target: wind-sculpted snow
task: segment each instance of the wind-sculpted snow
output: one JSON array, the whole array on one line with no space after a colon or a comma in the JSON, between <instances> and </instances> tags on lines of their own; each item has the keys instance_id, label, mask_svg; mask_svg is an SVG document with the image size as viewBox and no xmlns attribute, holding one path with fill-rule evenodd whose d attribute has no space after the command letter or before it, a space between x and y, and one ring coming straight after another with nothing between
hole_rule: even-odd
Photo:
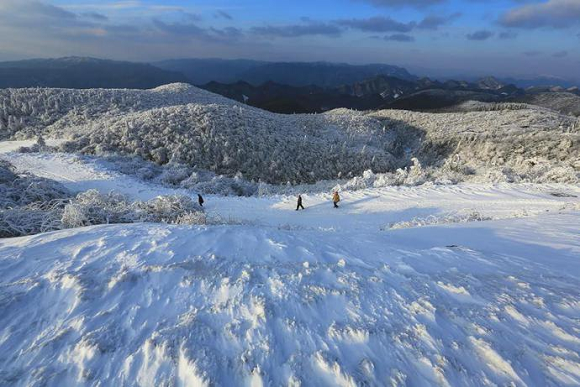
<instances>
[{"instance_id":1,"label":"wind-sculpted snow","mask_svg":"<svg viewBox=\"0 0 580 387\"><path fill-rule=\"evenodd\" d=\"M555 182L578 183L580 174L580 122L578 118L565 116L546 109L523 104L497 104L466 107L466 112L444 113L421 113L392 110L373 112L358 112L341 109L318 115L279 115L246 106L188 85L174 84L147 91L121 90L82 90L30 89L0 91L0 100L5 108L0 113L0 137L23 137L35 134L73 138L60 149L69 152L134 155L174 169L180 165L193 169L195 173L207 171L232 178L236 176L256 183L311 183L322 180L354 178L351 186L370 183L360 178L366 170L378 177L371 180L374 186L397 184L421 184L425 182L454 183L463 181L486 182ZM193 180L184 175L182 181Z\"/></svg>"},{"instance_id":2,"label":"wind-sculpted snow","mask_svg":"<svg viewBox=\"0 0 580 387\"><path fill-rule=\"evenodd\" d=\"M288 231L259 227L178 227L151 225L103 226L0 241L0 333L0 385L23 386L43 385L56 386L100 385L113 386L231 385L374 386L482 386L486 385L545 386L580 385L580 319L580 285L577 259L580 247L577 236L578 213L532 219L369 233L345 232Z\"/></svg>"}]
</instances>

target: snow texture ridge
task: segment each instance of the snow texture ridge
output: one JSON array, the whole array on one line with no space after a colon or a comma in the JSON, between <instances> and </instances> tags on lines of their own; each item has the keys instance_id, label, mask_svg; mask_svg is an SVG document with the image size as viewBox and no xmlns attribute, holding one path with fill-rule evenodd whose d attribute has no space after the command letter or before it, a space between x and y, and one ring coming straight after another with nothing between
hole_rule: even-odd
<instances>
[{"instance_id":1,"label":"snow texture ridge","mask_svg":"<svg viewBox=\"0 0 580 387\"><path fill-rule=\"evenodd\" d=\"M402 230L345 237L343 233L283 231L250 227L185 227L145 225L101 226L0 241L0 284L2 288L0 323L0 384L65 386L72 385L302 385L306 386L407 385L577 385L580 381L579 303L578 240L572 236L579 215L572 214L508 222L450 228ZM549 235L554 245L530 242L547 240Z\"/></svg>"}]
</instances>

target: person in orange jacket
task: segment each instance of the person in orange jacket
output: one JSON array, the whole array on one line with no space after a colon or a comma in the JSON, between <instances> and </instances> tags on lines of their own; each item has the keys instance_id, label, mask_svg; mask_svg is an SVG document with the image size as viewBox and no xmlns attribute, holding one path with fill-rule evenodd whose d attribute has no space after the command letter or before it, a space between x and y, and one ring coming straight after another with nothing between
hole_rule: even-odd
<instances>
[{"instance_id":1,"label":"person in orange jacket","mask_svg":"<svg viewBox=\"0 0 580 387\"><path fill-rule=\"evenodd\" d=\"M338 202L340 202L340 197L338 191L335 191L333 194L332 200L334 205L334 208L338 208Z\"/></svg>"}]
</instances>

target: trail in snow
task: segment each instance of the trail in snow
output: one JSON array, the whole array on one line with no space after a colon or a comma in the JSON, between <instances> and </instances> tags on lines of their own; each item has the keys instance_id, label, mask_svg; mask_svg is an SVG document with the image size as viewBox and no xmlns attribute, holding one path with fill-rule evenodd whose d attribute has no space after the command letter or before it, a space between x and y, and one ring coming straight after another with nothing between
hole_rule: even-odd
<instances>
[{"instance_id":1,"label":"trail in snow","mask_svg":"<svg viewBox=\"0 0 580 387\"><path fill-rule=\"evenodd\" d=\"M259 198L207 196L206 207L209 213L229 221L285 228L333 230L342 229L384 229L397 222L412 222L414 218L423 219L434 216L436 222L439 217L452 218L454 213L460 215L475 212L487 218L498 219L532 216L547 212L558 212L563 210L580 208L580 187L576 185L550 184L460 184L456 185L425 185L417 187L386 187L342 192L341 209L332 209L331 193L303 194L306 211L296 212L296 197L274 196ZM3 153L0 146L0 157L6 158L20 170L30 172L39 176L57 180L73 191L96 189L103 192L117 191L141 200L148 200L160 195L178 194L195 196L195 192L150 184L106 168L106 164L69 154ZM3 151L9 151L13 148L5 146Z\"/></svg>"}]
</instances>

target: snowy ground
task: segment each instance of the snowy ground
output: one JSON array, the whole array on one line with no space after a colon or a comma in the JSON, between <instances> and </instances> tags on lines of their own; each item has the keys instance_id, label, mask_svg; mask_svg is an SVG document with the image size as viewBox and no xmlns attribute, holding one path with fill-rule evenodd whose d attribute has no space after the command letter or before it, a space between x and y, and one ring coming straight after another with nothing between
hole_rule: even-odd
<instances>
[{"instance_id":1,"label":"snowy ground","mask_svg":"<svg viewBox=\"0 0 580 387\"><path fill-rule=\"evenodd\" d=\"M207 197L208 212L244 226L174 226L143 224L99 226L0 241L0 385L149 385L153 386L232 385L370 385L580 386L580 187L571 185L505 185L398 187L342 192L341 209L333 210L329 193L304 195L305 211L295 212L295 198L280 196L261 198ZM44 155L7 153L17 144L0 143L0 154L20 169L60 181L72 189L117 190L142 199L176 191L146 184L108 170L100 164L61 154Z\"/></svg>"}]
</instances>

